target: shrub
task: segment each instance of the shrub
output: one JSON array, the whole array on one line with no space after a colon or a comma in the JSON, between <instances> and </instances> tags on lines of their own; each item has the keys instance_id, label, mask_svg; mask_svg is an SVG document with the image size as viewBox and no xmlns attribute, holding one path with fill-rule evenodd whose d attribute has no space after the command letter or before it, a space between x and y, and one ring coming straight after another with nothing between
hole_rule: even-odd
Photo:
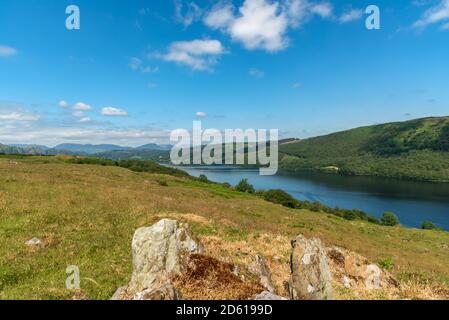
<instances>
[{"instance_id":1,"label":"shrub","mask_svg":"<svg viewBox=\"0 0 449 320\"><path fill-rule=\"evenodd\" d=\"M385 226L395 226L400 224L399 218L393 213L391 212L386 212L382 215L381 220L381 224Z\"/></svg>"},{"instance_id":2,"label":"shrub","mask_svg":"<svg viewBox=\"0 0 449 320\"><path fill-rule=\"evenodd\" d=\"M168 184L166 180L164 179L159 179L156 181L158 184L158 185L166 187L167 185L168 187Z\"/></svg>"},{"instance_id":3,"label":"shrub","mask_svg":"<svg viewBox=\"0 0 449 320\"><path fill-rule=\"evenodd\" d=\"M275 189L266 191L260 190L256 191L256 195L262 198L267 201L274 203L279 204L286 207L296 209L304 209L309 210L315 212L322 212L334 215L343 218L347 220L361 220L376 224L380 224L379 220L358 209L354 209L350 210L346 209L341 209L337 207L333 208L326 206L319 202L302 201L296 199L286 192L280 189Z\"/></svg>"},{"instance_id":4,"label":"shrub","mask_svg":"<svg viewBox=\"0 0 449 320\"><path fill-rule=\"evenodd\" d=\"M437 230L439 229L435 224L430 221L425 221L424 223L423 221L421 228L424 230Z\"/></svg>"},{"instance_id":5,"label":"shrub","mask_svg":"<svg viewBox=\"0 0 449 320\"><path fill-rule=\"evenodd\" d=\"M240 181L235 188L237 191L242 192L253 194L255 193L255 191L254 186L249 183L248 181L249 180L245 178Z\"/></svg>"},{"instance_id":6,"label":"shrub","mask_svg":"<svg viewBox=\"0 0 449 320\"><path fill-rule=\"evenodd\" d=\"M394 265L394 263L392 259L388 258L384 259L379 260L378 265L383 269L389 271L393 269Z\"/></svg>"},{"instance_id":7,"label":"shrub","mask_svg":"<svg viewBox=\"0 0 449 320\"><path fill-rule=\"evenodd\" d=\"M343 212L343 218L347 220L354 220L359 219L359 216L356 211L350 210L342 210Z\"/></svg>"},{"instance_id":8,"label":"shrub","mask_svg":"<svg viewBox=\"0 0 449 320\"><path fill-rule=\"evenodd\" d=\"M68 163L75 164L87 164L91 165L112 166L116 166L128 169L135 172L146 172L158 174L165 174L180 177L190 177L186 172L178 169L164 166L158 164L152 161L140 160L126 160L116 161L107 159L103 159L91 157L67 157L59 156L58 160Z\"/></svg>"},{"instance_id":9,"label":"shrub","mask_svg":"<svg viewBox=\"0 0 449 320\"><path fill-rule=\"evenodd\" d=\"M199 179L199 181L207 183L209 183L209 180L206 175L202 174L201 174L198 179Z\"/></svg>"},{"instance_id":10,"label":"shrub","mask_svg":"<svg viewBox=\"0 0 449 320\"><path fill-rule=\"evenodd\" d=\"M232 188L231 184L230 184L226 182L222 184L225 188Z\"/></svg>"},{"instance_id":11,"label":"shrub","mask_svg":"<svg viewBox=\"0 0 449 320\"><path fill-rule=\"evenodd\" d=\"M276 190L270 190L262 192L261 193L262 197L267 201L274 203L279 204L286 207L293 208L298 208L299 206L298 200L297 200L291 196L291 195L284 191L279 189L274 189Z\"/></svg>"}]
</instances>

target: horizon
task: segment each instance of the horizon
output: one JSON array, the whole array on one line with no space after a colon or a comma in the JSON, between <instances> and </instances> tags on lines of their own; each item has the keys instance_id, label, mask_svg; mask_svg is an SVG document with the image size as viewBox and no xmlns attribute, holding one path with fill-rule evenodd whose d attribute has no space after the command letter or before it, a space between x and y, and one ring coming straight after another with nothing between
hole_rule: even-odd
<instances>
[{"instance_id":1,"label":"horizon","mask_svg":"<svg viewBox=\"0 0 449 320\"><path fill-rule=\"evenodd\" d=\"M121 1L61 1L44 4L33 1L8 1L0 13L0 30L9 30L0 40L0 144L34 144L52 146L67 142L81 144L115 144L123 146L138 146L149 143L167 144L171 130L189 127L193 120L202 120L207 128L256 128L279 129L281 138L309 138L371 125L447 114L449 94L444 84L449 83L449 69L447 36L449 32L449 0L395 1L380 0L375 3L380 9L380 30L367 30L365 8L373 2L294 0L185 1L181 0L147 2L138 0L125 4ZM72 4L78 5L80 12L80 30L66 29L66 7Z\"/></svg>"},{"instance_id":2,"label":"horizon","mask_svg":"<svg viewBox=\"0 0 449 320\"><path fill-rule=\"evenodd\" d=\"M59 143L53 145L34 143L21 142L9 143L4 143L0 140L0 145L15 146L19 147L24 146L28 147L31 146L42 146L47 148L54 149L61 145L77 145L90 146L113 145L118 147L134 149L144 146L153 144L159 146L174 146L174 143L170 143L170 140L166 143L162 142L161 143L155 142L145 142L140 144L128 145L117 143L112 142L108 143L88 143L63 141ZM325 134L313 136L305 138L293 137L281 137L276 141L280 142L284 140L288 140L292 139L297 140L304 140L316 138L331 135L337 133L344 132L361 128L380 125L405 122L421 120L428 119L445 118L449 117L449 116L427 116L425 117L384 123L376 123L368 125L360 125L360 126L343 129L339 131L331 132Z\"/></svg>"}]
</instances>

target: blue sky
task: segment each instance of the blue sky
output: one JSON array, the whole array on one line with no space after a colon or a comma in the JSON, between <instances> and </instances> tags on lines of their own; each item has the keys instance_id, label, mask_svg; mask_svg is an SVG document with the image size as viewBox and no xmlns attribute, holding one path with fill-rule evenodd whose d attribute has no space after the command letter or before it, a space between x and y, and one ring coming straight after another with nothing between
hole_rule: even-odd
<instances>
[{"instance_id":1,"label":"blue sky","mask_svg":"<svg viewBox=\"0 0 449 320\"><path fill-rule=\"evenodd\" d=\"M151 142L166 142L169 131L178 128L191 128L193 120L201 119L206 128L253 128L280 129L282 137L308 137L369 124L449 114L449 0L384 1L268 0L212 1L154 0L150 1L92 0L52 1L24 0L0 0L0 143L31 143L53 145L63 142L96 143L115 143L125 145L138 145ZM367 30L365 26L365 8L371 4L378 5L381 15L381 30ZM66 6L76 4L81 12L81 29L68 31L65 26Z\"/></svg>"}]
</instances>

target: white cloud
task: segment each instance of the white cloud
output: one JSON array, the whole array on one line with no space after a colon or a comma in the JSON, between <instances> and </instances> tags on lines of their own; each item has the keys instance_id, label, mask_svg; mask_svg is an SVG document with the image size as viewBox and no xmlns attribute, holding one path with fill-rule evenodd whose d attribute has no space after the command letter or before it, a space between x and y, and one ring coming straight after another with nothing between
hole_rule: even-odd
<instances>
[{"instance_id":1,"label":"white cloud","mask_svg":"<svg viewBox=\"0 0 449 320\"><path fill-rule=\"evenodd\" d=\"M188 66L195 70L206 70L212 65L216 63L217 57L218 57L226 52L220 41L216 40L194 40L192 41L181 41L172 43L169 48L167 53L162 55L158 55L158 57L166 61L178 63L179 64Z\"/></svg>"},{"instance_id":2,"label":"white cloud","mask_svg":"<svg viewBox=\"0 0 449 320\"><path fill-rule=\"evenodd\" d=\"M287 15L282 11L278 2L271 3L266 0L245 0L243 6L239 8L240 16L234 19L230 25L228 31L232 39L242 43L246 49L262 49L272 52L284 49L288 44L288 39L285 35L288 27L288 22Z\"/></svg>"},{"instance_id":3,"label":"white cloud","mask_svg":"<svg viewBox=\"0 0 449 320\"><path fill-rule=\"evenodd\" d=\"M125 129L117 127L107 127L103 128L93 127L76 126L68 127L55 124L39 124L35 121L31 126L19 123L18 126L0 126L0 135L2 138L2 143L8 144L23 143L30 143L43 144L53 146L62 143L90 143L97 144L108 143L133 146L136 146L148 143L169 143L170 132L168 131L156 128L131 128Z\"/></svg>"},{"instance_id":4,"label":"white cloud","mask_svg":"<svg viewBox=\"0 0 449 320\"><path fill-rule=\"evenodd\" d=\"M323 18L327 18L331 16L332 14L333 8L331 4L326 2L322 2L324 3L314 4L310 5L310 9L311 13L321 16Z\"/></svg>"},{"instance_id":5,"label":"white cloud","mask_svg":"<svg viewBox=\"0 0 449 320\"><path fill-rule=\"evenodd\" d=\"M142 74L143 73L155 73L159 71L159 68L157 67L146 66L141 69Z\"/></svg>"},{"instance_id":6,"label":"white cloud","mask_svg":"<svg viewBox=\"0 0 449 320\"><path fill-rule=\"evenodd\" d=\"M413 24L413 27L418 28L423 28L429 25L442 22L449 19L449 0L440 0L439 4L425 11L421 18Z\"/></svg>"},{"instance_id":7,"label":"white cloud","mask_svg":"<svg viewBox=\"0 0 449 320\"><path fill-rule=\"evenodd\" d=\"M82 111L75 111L71 114L75 117L80 118L85 116L84 112Z\"/></svg>"},{"instance_id":8,"label":"white cloud","mask_svg":"<svg viewBox=\"0 0 449 320\"><path fill-rule=\"evenodd\" d=\"M299 27L310 20L317 15L323 18L328 18L332 17L333 13L333 6L328 2L322 2L318 3L308 0L285 0L285 9L288 15L289 19L289 24L294 28Z\"/></svg>"},{"instance_id":9,"label":"white cloud","mask_svg":"<svg viewBox=\"0 0 449 320\"><path fill-rule=\"evenodd\" d=\"M139 70L142 64L142 60L138 58L134 57L133 57L130 59L129 66L132 70Z\"/></svg>"},{"instance_id":10,"label":"white cloud","mask_svg":"<svg viewBox=\"0 0 449 320\"><path fill-rule=\"evenodd\" d=\"M204 118L208 115L204 112L200 112L202 111L196 113L196 117L200 118Z\"/></svg>"},{"instance_id":11,"label":"white cloud","mask_svg":"<svg viewBox=\"0 0 449 320\"><path fill-rule=\"evenodd\" d=\"M255 68L251 68L248 73L249 73L250 76L257 78L263 78L265 74L264 72L260 70Z\"/></svg>"},{"instance_id":12,"label":"white cloud","mask_svg":"<svg viewBox=\"0 0 449 320\"><path fill-rule=\"evenodd\" d=\"M412 6L413 5L417 7L420 7L429 5L432 1L435 1L433 0L413 0L412 2Z\"/></svg>"},{"instance_id":13,"label":"white cloud","mask_svg":"<svg viewBox=\"0 0 449 320\"><path fill-rule=\"evenodd\" d=\"M182 0L175 0L175 17L177 22L183 24L186 28L190 26L193 22L200 19L203 13L201 8L194 2L184 3L184 1Z\"/></svg>"},{"instance_id":14,"label":"white cloud","mask_svg":"<svg viewBox=\"0 0 449 320\"><path fill-rule=\"evenodd\" d=\"M91 122L91 118L89 117L84 117L80 119L79 122L84 123L86 123Z\"/></svg>"},{"instance_id":15,"label":"white cloud","mask_svg":"<svg viewBox=\"0 0 449 320\"><path fill-rule=\"evenodd\" d=\"M142 64L142 60L138 58L134 57L133 56L130 60L129 64L128 64L131 69L137 71L135 70L139 70Z\"/></svg>"},{"instance_id":16,"label":"white cloud","mask_svg":"<svg viewBox=\"0 0 449 320\"><path fill-rule=\"evenodd\" d=\"M449 30L449 22L441 26L441 30Z\"/></svg>"},{"instance_id":17,"label":"white cloud","mask_svg":"<svg viewBox=\"0 0 449 320\"><path fill-rule=\"evenodd\" d=\"M157 88L157 84L155 83L149 83L148 86L149 89L153 89Z\"/></svg>"},{"instance_id":18,"label":"white cloud","mask_svg":"<svg viewBox=\"0 0 449 320\"><path fill-rule=\"evenodd\" d=\"M80 110L87 111L92 109L92 107L91 106L87 104L82 102L79 102L75 104L73 108L75 110Z\"/></svg>"},{"instance_id":19,"label":"white cloud","mask_svg":"<svg viewBox=\"0 0 449 320\"><path fill-rule=\"evenodd\" d=\"M309 11L310 6L309 2L305 0L287 0L285 4L285 10L288 16L290 25L295 28L301 25L304 21L309 19L310 17L310 9Z\"/></svg>"},{"instance_id":20,"label":"white cloud","mask_svg":"<svg viewBox=\"0 0 449 320\"><path fill-rule=\"evenodd\" d=\"M344 13L339 17L339 21L342 23L347 23L353 21L358 20L362 18L364 13L363 10L357 9L350 9L350 10Z\"/></svg>"},{"instance_id":21,"label":"white cloud","mask_svg":"<svg viewBox=\"0 0 449 320\"><path fill-rule=\"evenodd\" d=\"M40 117L36 115L19 113L20 112L12 112L8 113L0 114L0 121L35 121L39 120Z\"/></svg>"},{"instance_id":22,"label":"white cloud","mask_svg":"<svg viewBox=\"0 0 449 320\"><path fill-rule=\"evenodd\" d=\"M128 65L132 70L137 71L144 73L155 73L159 71L159 68L157 67L146 66L141 59L134 57L132 57Z\"/></svg>"},{"instance_id":23,"label":"white cloud","mask_svg":"<svg viewBox=\"0 0 449 320\"><path fill-rule=\"evenodd\" d=\"M125 111L117 108L111 107L104 107L101 112L102 115L105 116L128 116L128 113Z\"/></svg>"},{"instance_id":24,"label":"white cloud","mask_svg":"<svg viewBox=\"0 0 449 320\"><path fill-rule=\"evenodd\" d=\"M169 144L170 131L158 128L146 127L127 127L125 128L113 125L108 122L101 122L95 123L95 126L84 126L88 121L87 116L81 117L67 121L62 118L58 119L52 117L44 118L30 110L20 103L0 100L0 131L1 143L8 144L41 144L52 146L62 143L91 143L96 144L109 143L130 146L137 146L149 143Z\"/></svg>"},{"instance_id":25,"label":"white cloud","mask_svg":"<svg viewBox=\"0 0 449 320\"><path fill-rule=\"evenodd\" d=\"M220 29L228 27L232 23L234 19L234 12L235 8L233 4L229 2L230 3L222 2L218 2L212 9L204 18L204 22L206 26L215 29Z\"/></svg>"},{"instance_id":26,"label":"white cloud","mask_svg":"<svg viewBox=\"0 0 449 320\"><path fill-rule=\"evenodd\" d=\"M69 104L64 100L60 100L62 101L59 101L58 105L60 106L58 107L65 108L69 108Z\"/></svg>"},{"instance_id":27,"label":"white cloud","mask_svg":"<svg viewBox=\"0 0 449 320\"><path fill-rule=\"evenodd\" d=\"M145 7L146 8L142 8L139 10L139 14L143 16L147 15L147 14L151 13L151 10L149 8Z\"/></svg>"},{"instance_id":28,"label":"white cloud","mask_svg":"<svg viewBox=\"0 0 449 320\"><path fill-rule=\"evenodd\" d=\"M287 47L289 43L287 32L289 27L296 28L317 15L327 19L332 16L333 6L328 2L322 2L318 3L307 0L285 0L281 1L261 0L245 0L243 4L238 10L237 15L231 2L222 2L216 5L208 12L203 20L206 26L215 29L219 29L228 34L234 41L242 43L244 47L250 50L259 49L273 52L281 50Z\"/></svg>"},{"instance_id":29,"label":"white cloud","mask_svg":"<svg viewBox=\"0 0 449 320\"><path fill-rule=\"evenodd\" d=\"M301 87L301 84L298 82L294 83L293 82L292 88L296 89Z\"/></svg>"},{"instance_id":30,"label":"white cloud","mask_svg":"<svg viewBox=\"0 0 449 320\"><path fill-rule=\"evenodd\" d=\"M14 48L8 46L0 45L0 57L5 57L5 58L9 57L14 56L19 52Z\"/></svg>"}]
</instances>

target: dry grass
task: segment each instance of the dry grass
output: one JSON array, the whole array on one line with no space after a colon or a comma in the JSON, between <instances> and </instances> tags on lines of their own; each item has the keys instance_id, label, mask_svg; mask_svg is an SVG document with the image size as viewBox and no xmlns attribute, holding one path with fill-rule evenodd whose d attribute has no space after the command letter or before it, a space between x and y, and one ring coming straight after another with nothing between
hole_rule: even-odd
<instances>
[{"instance_id":1,"label":"dry grass","mask_svg":"<svg viewBox=\"0 0 449 320\"><path fill-rule=\"evenodd\" d=\"M290 256L290 240L286 237L264 234L262 235L250 235L247 240L234 241L227 241L217 236L208 236L200 239L204 245L206 254L216 257L229 262L238 267L239 270L243 277L247 279L256 280L254 275L250 273L246 270L247 266L254 261L257 254L262 255L265 259L271 274L272 281L279 295L289 296L284 287L284 282L288 279L290 272L289 260Z\"/></svg>"},{"instance_id":2,"label":"dry grass","mask_svg":"<svg viewBox=\"0 0 449 320\"><path fill-rule=\"evenodd\" d=\"M123 168L86 165L69 165L52 158L0 159L0 289L0 299L20 298L37 299L70 299L75 293L65 289L66 265L80 266L82 293L92 299L108 299L117 288L128 282L131 274L131 239L137 227L150 225L164 216L187 221L206 247L207 255L242 267L254 259L255 254L263 255L273 273L273 280L281 294L288 267L290 239L300 233L321 238L325 244L339 246L359 253L374 262L387 258L395 262L392 273L398 276L405 273L429 274L427 287L430 292L447 292L449 273L449 233L411 229L384 227L358 221L346 221L333 216L301 210L292 210L269 203L252 196L235 192L222 186L197 182L188 179L132 172ZM34 237L45 239L46 246L39 250L30 250L23 243ZM167 186L157 183L163 178ZM417 286L410 282L410 290Z\"/></svg>"},{"instance_id":3,"label":"dry grass","mask_svg":"<svg viewBox=\"0 0 449 320\"><path fill-rule=\"evenodd\" d=\"M204 255L192 255L189 259L187 271L181 276L173 279L174 284L181 292L183 299L192 300L247 300L264 290L261 286L253 282L244 281L233 273L233 265Z\"/></svg>"}]
</instances>

